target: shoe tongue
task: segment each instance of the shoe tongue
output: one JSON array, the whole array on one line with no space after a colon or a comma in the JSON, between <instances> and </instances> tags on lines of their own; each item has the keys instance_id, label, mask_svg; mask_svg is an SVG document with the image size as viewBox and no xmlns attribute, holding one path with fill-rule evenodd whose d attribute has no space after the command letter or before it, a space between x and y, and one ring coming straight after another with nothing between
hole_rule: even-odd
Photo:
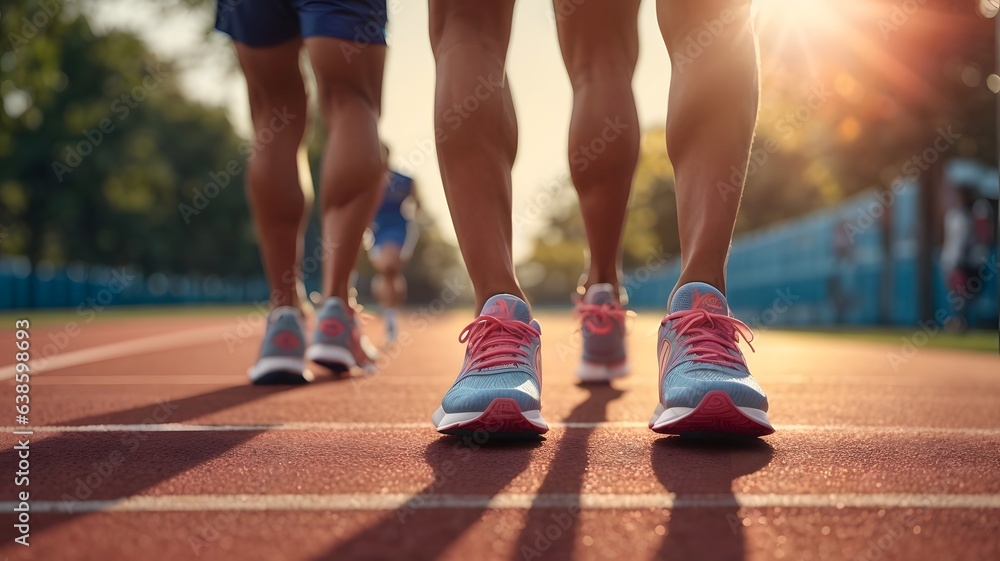
<instances>
[{"instance_id":1,"label":"shoe tongue","mask_svg":"<svg viewBox=\"0 0 1000 561\"><path fill-rule=\"evenodd\" d=\"M530 325L531 320L531 313L526 303L515 296L508 294L500 294L492 297L486 302L480 315L486 315L504 319L514 319Z\"/></svg>"},{"instance_id":2,"label":"shoe tongue","mask_svg":"<svg viewBox=\"0 0 1000 561\"><path fill-rule=\"evenodd\" d=\"M670 305L670 313L687 310L701 309L714 314L730 315L727 301L720 291L708 284L699 282L692 282L684 285L677 289L672 298ZM728 340L736 335L730 328L716 323L716 331L720 337ZM703 345L725 354L732 355L731 351L720 344L710 341L701 341Z\"/></svg>"},{"instance_id":3,"label":"shoe tongue","mask_svg":"<svg viewBox=\"0 0 1000 561\"><path fill-rule=\"evenodd\" d=\"M490 298L484 306L480 316L491 316L504 319L513 319L535 327L537 323L532 321L530 312L526 303L520 299L512 295L506 294L500 294ZM517 366L516 360L510 363L497 365L485 368L484 371L490 371ZM495 348L497 346L486 346L483 351Z\"/></svg>"},{"instance_id":4,"label":"shoe tongue","mask_svg":"<svg viewBox=\"0 0 1000 561\"><path fill-rule=\"evenodd\" d=\"M583 300L586 304L613 304L618 302L617 294L613 286L609 283L601 283L590 286L585 293Z\"/></svg>"},{"instance_id":5,"label":"shoe tongue","mask_svg":"<svg viewBox=\"0 0 1000 561\"><path fill-rule=\"evenodd\" d=\"M726 299L719 290L708 284L700 282L692 282L681 286L674 293L670 303L669 312L674 313L687 310L702 309L715 314L729 315L729 309Z\"/></svg>"},{"instance_id":6,"label":"shoe tongue","mask_svg":"<svg viewBox=\"0 0 1000 561\"><path fill-rule=\"evenodd\" d=\"M342 314L346 314L347 306L341 298L337 297L329 297L324 301L321 311L322 315L328 315L330 311L335 310Z\"/></svg>"}]
</instances>

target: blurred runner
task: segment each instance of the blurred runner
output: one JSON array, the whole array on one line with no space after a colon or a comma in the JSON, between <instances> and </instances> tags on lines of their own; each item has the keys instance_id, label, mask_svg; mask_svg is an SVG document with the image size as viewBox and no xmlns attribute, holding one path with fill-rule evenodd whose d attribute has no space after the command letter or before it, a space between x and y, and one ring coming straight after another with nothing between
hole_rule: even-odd
<instances>
[{"instance_id":1,"label":"blurred runner","mask_svg":"<svg viewBox=\"0 0 1000 561\"><path fill-rule=\"evenodd\" d=\"M760 435L773 432L766 413L767 399L750 375L737 341L753 337L746 325L731 317L725 297L725 265L744 184L729 182L732 168L746 171L758 107L758 63L749 0L658 0L659 27L673 62L666 139L675 173L682 258L680 280L669 297L659 336L659 403L649 427L663 433L703 432ZM509 437L545 433L548 427L541 415L540 329L515 278L512 260L511 172L517 149L517 123L505 66L515 0L476 1L430 0L430 34L437 70L435 117L438 153L444 186L462 253L475 288L480 315L461 332L460 341L468 344L463 368L432 418L439 431L457 435L483 430ZM581 307L584 341L581 377L608 380L627 372L621 324L624 314L618 297L620 238L638 146L638 127L630 84L638 53L636 24L638 1L592 2L554 0L560 44L575 96L570 134L570 163L590 244L590 266ZM449 126L456 107L473 97L478 101L476 110L463 113L462 127ZM713 35L707 45L692 38L699 33Z\"/></svg>"},{"instance_id":2,"label":"blurred runner","mask_svg":"<svg viewBox=\"0 0 1000 561\"><path fill-rule=\"evenodd\" d=\"M856 274L856 267L854 249L849 230L849 218L845 216L839 218L834 226L831 237L832 245L833 263L827 285L834 312L834 322L838 325L845 323L853 307L853 287Z\"/></svg>"},{"instance_id":3,"label":"blurred runner","mask_svg":"<svg viewBox=\"0 0 1000 561\"><path fill-rule=\"evenodd\" d=\"M951 332L965 332L970 324L968 311L979 292L970 290L969 281L979 274L979 269L991 254L993 224L990 216L988 204L976 206L979 201L978 187L970 185L959 185L955 191L955 199L953 205L946 213L944 219L944 237L940 260L948 287L949 293L947 300L951 309L951 314L945 325Z\"/></svg>"},{"instance_id":4,"label":"blurred runner","mask_svg":"<svg viewBox=\"0 0 1000 561\"><path fill-rule=\"evenodd\" d=\"M247 173L247 191L271 293L271 308L258 362L248 372L254 384L308 382L305 358L337 372L355 365L370 367L372 360L361 348L360 328L349 302L350 277L364 232L375 209L386 168L380 152L377 128L380 113L387 13L385 0L218 0L216 28L232 37L247 82L255 139ZM304 231L313 196L308 167L300 147L307 120L306 90L298 60L304 44L318 83L319 103L328 135L323 160L320 193L323 240L323 302L319 309L312 344L306 345L303 307L306 301L301 281L301 262Z\"/></svg>"},{"instance_id":5,"label":"blurred runner","mask_svg":"<svg viewBox=\"0 0 1000 561\"><path fill-rule=\"evenodd\" d=\"M398 335L397 310L405 303L407 286L403 271L412 254L418 238L418 227L413 221L418 206L414 179L390 169L382 198L370 228L373 234L373 244L369 251L369 257L377 273L372 280L372 291L382 307L385 321L387 342L394 342ZM389 162L389 149L383 142L382 147L384 161Z\"/></svg>"}]
</instances>

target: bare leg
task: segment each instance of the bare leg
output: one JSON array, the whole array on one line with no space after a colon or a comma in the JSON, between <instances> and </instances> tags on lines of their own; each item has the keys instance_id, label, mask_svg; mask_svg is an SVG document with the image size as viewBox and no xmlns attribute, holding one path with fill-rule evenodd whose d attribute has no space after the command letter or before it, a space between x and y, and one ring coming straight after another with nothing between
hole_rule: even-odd
<instances>
[{"instance_id":1,"label":"bare leg","mask_svg":"<svg viewBox=\"0 0 1000 561\"><path fill-rule=\"evenodd\" d=\"M396 308L402 305L405 299L406 284L402 274L403 261L401 257L401 251L399 247L392 244L388 244L379 248L378 258L373 261L373 265L378 273L372 280L372 290L383 308Z\"/></svg>"},{"instance_id":2,"label":"bare leg","mask_svg":"<svg viewBox=\"0 0 1000 561\"><path fill-rule=\"evenodd\" d=\"M236 43L237 53L246 78L257 147L249 160L247 176L247 192L254 218L263 262L271 293L271 305L301 307L299 287L301 281L299 266L303 249L303 236L313 198L311 182L300 183L297 156L306 123L306 94L299 64L301 40L296 39L276 46L259 48Z\"/></svg>"},{"instance_id":3,"label":"bare leg","mask_svg":"<svg viewBox=\"0 0 1000 561\"><path fill-rule=\"evenodd\" d=\"M359 45L349 41L323 37L313 37L306 40L318 84L320 102L328 136L324 154L321 182L321 196L324 266L323 294L349 300L350 280L364 232L374 215L386 170L381 153L377 128L381 105L381 88L386 47L379 45Z\"/></svg>"},{"instance_id":4,"label":"bare leg","mask_svg":"<svg viewBox=\"0 0 1000 561\"><path fill-rule=\"evenodd\" d=\"M435 108L435 122L439 163L447 199L463 256L475 289L478 309L493 295L507 293L523 299L523 294L515 278L512 259L511 172L517 149L517 123L505 67L514 0L469 1L465 0L430 0L430 35L437 68Z\"/></svg>"},{"instance_id":5,"label":"bare leg","mask_svg":"<svg viewBox=\"0 0 1000 561\"><path fill-rule=\"evenodd\" d=\"M756 41L751 22L749 1L717 0L658 0L657 9L660 29L671 56L673 71L670 92L666 137L668 150L675 172L682 268L678 286L693 281L707 282L725 293L725 267L744 184L732 185L729 178L735 169L745 176L757 114L759 93ZM710 21L722 31L693 58L687 49L691 35L705 30Z\"/></svg>"},{"instance_id":6,"label":"bare leg","mask_svg":"<svg viewBox=\"0 0 1000 561\"><path fill-rule=\"evenodd\" d=\"M617 287L619 280L621 235L639 148L639 126L631 84L638 55L637 23L639 0L577 3L572 0L554 0L561 50L574 92L574 103L569 135L569 152L571 175L579 197L590 249L589 270L585 284L609 283Z\"/></svg>"}]
</instances>

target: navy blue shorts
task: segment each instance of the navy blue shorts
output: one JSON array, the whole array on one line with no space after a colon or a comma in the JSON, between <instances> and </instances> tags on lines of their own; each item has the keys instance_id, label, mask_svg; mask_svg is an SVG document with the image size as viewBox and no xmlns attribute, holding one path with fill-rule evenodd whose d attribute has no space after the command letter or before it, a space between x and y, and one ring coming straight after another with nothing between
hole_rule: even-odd
<instances>
[{"instance_id":1,"label":"navy blue shorts","mask_svg":"<svg viewBox=\"0 0 1000 561\"><path fill-rule=\"evenodd\" d=\"M387 21L387 11L386 0L217 0L216 29L227 34L236 41L250 46L261 47L279 44L297 37L328 37L368 44L385 45L385 28Z\"/></svg>"}]
</instances>

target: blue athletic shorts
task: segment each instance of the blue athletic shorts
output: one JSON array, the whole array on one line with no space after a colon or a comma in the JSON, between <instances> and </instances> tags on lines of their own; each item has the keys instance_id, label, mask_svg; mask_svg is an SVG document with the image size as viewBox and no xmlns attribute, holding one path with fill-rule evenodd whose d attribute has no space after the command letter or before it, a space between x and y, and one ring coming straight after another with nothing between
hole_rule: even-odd
<instances>
[{"instance_id":1,"label":"blue athletic shorts","mask_svg":"<svg viewBox=\"0 0 1000 561\"><path fill-rule=\"evenodd\" d=\"M374 238L373 246L378 247L387 244L392 244L402 249L406 244L408 232L408 227L406 222L394 223L382 225L376 224L371 225Z\"/></svg>"},{"instance_id":2,"label":"blue athletic shorts","mask_svg":"<svg viewBox=\"0 0 1000 561\"><path fill-rule=\"evenodd\" d=\"M250 46L261 47L275 45L299 37L328 37L368 44L385 45L385 28L387 21L387 11L386 0L217 0L217 15L215 28L231 37L236 41Z\"/></svg>"}]
</instances>

